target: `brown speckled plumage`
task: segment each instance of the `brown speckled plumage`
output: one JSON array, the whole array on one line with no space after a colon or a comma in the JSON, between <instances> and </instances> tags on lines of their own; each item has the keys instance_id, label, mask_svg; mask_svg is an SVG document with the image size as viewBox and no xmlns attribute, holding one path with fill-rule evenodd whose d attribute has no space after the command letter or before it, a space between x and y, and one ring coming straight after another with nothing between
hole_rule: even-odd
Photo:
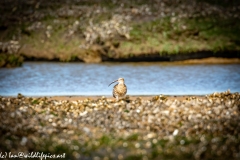
<instances>
[{"instance_id":1,"label":"brown speckled plumage","mask_svg":"<svg viewBox=\"0 0 240 160\"><path fill-rule=\"evenodd\" d=\"M126 95L127 91L127 87L124 83L124 79L122 78L118 78L120 79L116 80L109 84L109 87L112 83L116 82L120 82L114 86L113 91L113 97L117 99L118 101L118 98L124 97Z\"/></svg>"},{"instance_id":2,"label":"brown speckled plumage","mask_svg":"<svg viewBox=\"0 0 240 160\"><path fill-rule=\"evenodd\" d=\"M113 89L113 96L115 99L118 95L118 97L122 97L125 96L126 92L127 94L127 88L125 84L116 84Z\"/></svg>"}]
</instances>

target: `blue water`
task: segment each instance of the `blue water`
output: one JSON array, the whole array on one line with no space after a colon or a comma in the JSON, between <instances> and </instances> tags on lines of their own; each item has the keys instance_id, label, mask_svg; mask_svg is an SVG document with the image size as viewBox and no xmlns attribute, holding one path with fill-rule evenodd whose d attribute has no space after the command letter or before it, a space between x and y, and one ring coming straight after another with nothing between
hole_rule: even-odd
<instances>
[{"instance_id":1,"label":"blue water","mask_svg":"<svg viewBox=\"0 0 240 160\"><path fill-rule=\"evenodd\" d=\"M157 95L161 94L170 95L201 95L225 91L229 89L233 92L240 92L240 64L208 64L185 65L173 64L164 64L159 62L153 63L107 63L95 64L73 63L45 62L25 62L22 67L16 68L0 68L0 95L5 96L15 96L19 93L28 96L44 96L67 95L71 96L80 95L98 95L111 96L113 84L108 88L108 84L120 77L123 77L128 88L128 95Z\"/></svg>"}]
</instances>

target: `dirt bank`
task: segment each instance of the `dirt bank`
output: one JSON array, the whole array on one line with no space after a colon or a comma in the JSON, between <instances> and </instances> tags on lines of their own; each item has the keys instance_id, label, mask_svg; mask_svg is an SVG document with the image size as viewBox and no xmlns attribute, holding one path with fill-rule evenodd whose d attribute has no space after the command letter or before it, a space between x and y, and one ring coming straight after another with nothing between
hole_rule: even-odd
<instances>
[{"instance_id":1,"label":"dirt bank","mask_svg":"<svg viewBox=\"0 0 240 160\"><path fill-rule=\"evenodd\" d=\"M229 58L239 58L240 54L239 41L240 43L240 3L237 1L226 2L225 0L217 1L213 0L173 1L164 0L158 1L148 1L140 0L135 2L126 0L120 1L101 1L91 0L87 2L84 0L77 1L71 0L67 2L63 1L49 1L45 0L39 1L35 0L31 1L26 0L20 1L9 0L0 2L0 6L6 6L0 8L0 48L0 54L14 54L21 55L26 60L41 60L71 62L72 61L79 61L89 63L98 63L104 61L118 61L122 62L135 61L176 61L214 57ZM2 66L11 66L6 64L12 62L4 59L5 56L0 56L0 64L5 64ZM22 61L18 62L13 62L13 65L20 65ZM21 60L21 58L15 59L15 61Z\"/></svg>"}]
</instances>

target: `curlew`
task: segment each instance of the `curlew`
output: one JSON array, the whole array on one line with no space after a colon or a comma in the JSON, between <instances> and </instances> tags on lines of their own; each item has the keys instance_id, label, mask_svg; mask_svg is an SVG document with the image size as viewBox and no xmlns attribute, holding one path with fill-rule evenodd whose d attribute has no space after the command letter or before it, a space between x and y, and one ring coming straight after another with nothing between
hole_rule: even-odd
<instances>
[{"instance_id":1,"label":"curlew","mask_svg":"<svg viewBox=\"0 0 240 160\"><path fill-rule=\"evenodd\" d=\"M118 82L118 84L116 84L113 88L113 97L116 98L117 102L120 97L124 97L126 95L127 91L127 87L124 82L124 79L122 78L120 78L116 80L109 84L109 86L113 83Z\"/></svg>"}]
</instances>

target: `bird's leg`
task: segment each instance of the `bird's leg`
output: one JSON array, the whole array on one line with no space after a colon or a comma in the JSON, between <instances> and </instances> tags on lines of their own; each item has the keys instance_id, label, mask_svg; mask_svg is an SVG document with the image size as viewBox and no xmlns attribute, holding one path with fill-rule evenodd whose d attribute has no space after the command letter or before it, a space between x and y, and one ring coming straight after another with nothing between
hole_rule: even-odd
<instances>
[{"instance_id":1,"label":"bird's leg","mask_svg":"<svg viewBox=\"0 0 240 160\"><path fill-rule=\"evenodd\" d=\"M116 96L116 101L118 101L118 96Z\"/></svg>"}]
</instances>

